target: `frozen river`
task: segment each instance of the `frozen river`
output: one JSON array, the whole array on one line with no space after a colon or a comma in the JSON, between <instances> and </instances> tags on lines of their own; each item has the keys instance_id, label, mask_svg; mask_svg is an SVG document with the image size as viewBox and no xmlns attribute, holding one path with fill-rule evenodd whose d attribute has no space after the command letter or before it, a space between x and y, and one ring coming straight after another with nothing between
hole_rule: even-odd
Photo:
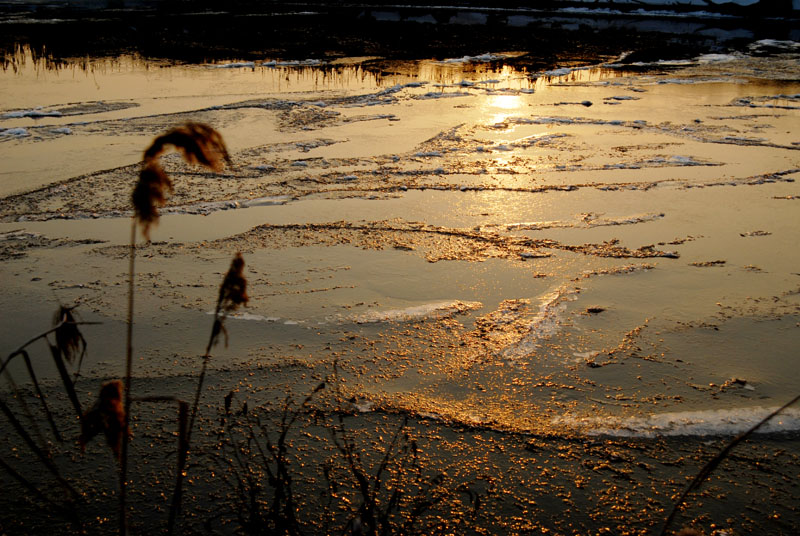
<instances>
[{"instance_id":1,"label":"frozen river","mask_svg":"<svg viewBox=\"0 0 800 536\"><path fill-rule=\"evenodd\" d=\"M499 497L516 498L491 510L512 534L549 527L562 534L614 525L620 533L646 533L697 464L660 465L744 430L800 392L800 225L800 62L800 44L758 41L736 53L645 63L620 58L536 73L513 65L517 52L412 61L359 58L177 64L127 56L52 63L21 48L0 73L0 264L3 353L46 328L58 304L76 305L82 320L103 322L83 330L90 346L78 386L89 403L100 382L123 374L130 197L142 152L155 136L186 121L205 122L222 132L234 163L218 175L185 165L173 154L163 161L176 186L150 243L138 249L134 373L142 393L191 393L221 278L236 251L244 255L251 303L227 321L230 344L214 351L205 403L211 413L231 389L252 408L279 404L287 394L298 400L337 366L339 394L370 428L408 416L428 439L430 463L445 465L470 448L486 455L470 475L501 468ZM711 519L738 532L776 511L772 534L797 529L796 488L772 473L769 493L754 498L732 483L735 466L717 485L735 499L705 505ZM763 431L770 432L747 456L777 465L797 462L800 410L790 408ZM164 423L142 419L140 435L157 434ZM598 467L603 460L627 475L611 472L615 493ZM43 377L55 377L44 346L39 367ZM737 500L754 506L733 512ZM527 478L513 471L529 464Z\"/></svg>"}]
</instances>

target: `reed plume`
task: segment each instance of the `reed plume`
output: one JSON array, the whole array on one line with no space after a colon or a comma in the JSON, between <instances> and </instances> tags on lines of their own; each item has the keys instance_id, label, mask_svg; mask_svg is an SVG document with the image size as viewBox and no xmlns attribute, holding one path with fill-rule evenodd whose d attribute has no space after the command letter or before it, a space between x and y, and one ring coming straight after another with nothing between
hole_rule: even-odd
<instances>
[{"instance_id":1,"label":"reed plume","mask_svg":"<svg viewBox=\"0 0 800 536\"><path fill-rule=\"evenodd\" d=\"M76 320L72 312L76 306L68 307L61 305L55 315L54 319L56 347L61 355L71 365L79 354L82 358L86 350L86 342L81 333L77 325Z\"/></svg>"},{"instance_id":2,"label":"reed plume","mask_svg":"<svg viewBox=\"0 0 800 536\"><path fill-rule=\"evenodd\" d=\"M164 206L166 202L166 194L172 194L174 190L173 183L157 162L145 163L140 173L139 179L132 194L132 201L135 212L135 217L142 228L142 232L146 239L150 239L149 231L151 226L156 224L159 218L158 207Z\"/></svg>"},{"instance_id":3,"label":"reed plume","mask_svg":"<svg viewBox=\"0 0 800 536\"><path fill-rule=\"evenodd\" d=\"M205 354L209 354L211 348L217 344L220 333L224 336L226 348L228 343L227 332L224 326L224 319L229 313L233 312L242 305L246 305L249 299L246 292L247 288L247 281L243 274L244 264L244 260L240 252L237 252L225 277L220 287L215 312L215 320L212 330L212 334Z\"/></svg>"},{"instance_id":4,"label":"reed plume","mask_svg":"<svg viewBox=\"0 0 800 536\"><path fill-rule=\"evenodd\" d=\"M135 213L135 219L140 223L144 237L149 240L149 229L159 221L158 207L165 206L167 195L174 191L172 182L159 163L159 157L171 146L178 151L189 164L198 164L217 172L221 171L224 163L231 164L231 159L221 135L210 126L198 123L190 123L176 128L156 138L144 152L143 164L138 181L132 195L132 201Z\"/></svg>"},{"instance_id":5,"label":"reed plume","mask_svg":"<svg viewBox=\"0 0 800 536\"><path fill-rule=\"evenodd\" d=\"M136 239L136 229L139 225L146 240L150 240L150 228L158 222L159 216L158 208L164 206L168 195L173 192L173 183L161 166L158 158L170 147L176 149L188 163L201 165L215 171L220 171L224 163L231 164L230 157L221 135L210 126L197 123L189 123L173 129L155 138L149 147L145 150L139 178L132 193L132 202L134 213L131 235L129 259L128 306L126 344L126 367L124 401L125 430L128 430L131 398L133 318L134 310L134 290ZM127 534L126 511L128 442L128 433L122 434L120 458L120 516L120 534ZM169 531L171 532L174 515L171 510Z\"/></svg>"},{"instance_id":6,"label":"reed plume","mask_svg":"<svg viewBox=\"0 0 800 536\"><path fill-rule=\"evenodd\" d=\"M79 440L82 449L93 438L101 432L105 435L107 443L118 460L119 458L123 436L130 434L122 398L123 383L119 380L113 380L102 385L100 391L98 399L94 406L84 414L81 420L81 432Z\"/></svg>"},{"instance_id":7,"label":"reed plume","mask_svg":"<svg viewBox=\"0 0 800 536\"><path fill-rule=\"evenodd\" d=\"M179 512L182 499L183 466L186 462L190 445L191 434L198 410L200 397L212 349L218 342L221 333L225 338L225 342L227 347L227 332L223 323L228 315L247 303L249 299L247 292L247 281L244 275L244 259L239 251L233 259L220 287L215 310L213 326L203 359L190 417L186 431L185 446L186 454L179 464L178 476L173 496L168 524L168 533L172 533L175 521Z\"/></svg>"}]
</instances>

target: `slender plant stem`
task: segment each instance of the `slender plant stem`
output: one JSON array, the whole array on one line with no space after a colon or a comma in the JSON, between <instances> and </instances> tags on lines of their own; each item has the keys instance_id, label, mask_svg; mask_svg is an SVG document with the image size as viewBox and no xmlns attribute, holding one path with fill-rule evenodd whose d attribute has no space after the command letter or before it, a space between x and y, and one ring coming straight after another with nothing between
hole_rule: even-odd
<instances>
[{"instance_id":1,"label":"slender plant stem","mask_svg":"<svg viewBox=\"0 0 800 536\"><path fill-rule=\"evenodd\" d=\"M198 378L198 382L193 404L187 432L187 442L190 440L193 427L198 410L200 398L208 363L210 359L210 352L213 340L213 336L207 347L204 355L200 374Z\"/></svg>"},{"instance_id":2,"label":"slender plant stem","mask_svg":"<svg viewBox=\"0 0 800 536\"><path fill-rule=\"evenodd\" d=\"M14 357L22 353L25 348L38 340L44 338L48 335L55 332L65 324L78 325L98 325L103 323L101 322L92 322L83 321L79 322L61 322L50 329L35 336L23 344L14 351L4 360L0 366L0 372L4 372L3 371Z\"/></svg>"},{"instance_id":3,"label":"slender plant stem","mask_svg":"<svg viewBox=\"0 0 800 536\"><path fill-rule=\"evenodd\" d=\"M210 352L215 339L216 323L220 322L219 315L219 306L215 312L215 324L204 355L203 361L191 412L185 434L184 450L180 453L178 461L178 471L169 514L168 525L168 534L173 534L174 528L180 509L182 498L182 488L185 464L188 458L191 434L195 420L199 405L199 401L210 356Z\"/></svg>"},{"instance_id":4,"label":"slender plant stem","mask_svg":"<svg viewBox=\"0 0 800 536\"><path fill-rule=\"evenodd\" d=\"M126 508L128 452L130 423L131 388L133 352L132 347L134 303L135 257L136 249L136 221L135 216L132 222L131 237L129 253L128 307L126 344L126 368L124 401L125 413L124 417L125 423L122 439L119 474L120 478L119 527L121 536L124 536L127 532Z\"/></svg>"},{"instance_id":5,"label":"slender plant stem","mask_svg":"<svg viewBox=\"0 0 800 536\"><path fill-rule=\"evenodd\" d=\"M777 415L800 400L800 394L779 408L775 410L749 429L733 439L713 458L707 462L683 492L678 500L677 500L660 533L661 536L665 536L669 527L680 509L682 509L685 500L690 492L698 488L703 482L728 455L734 447L754 433L761 427Z\"/></svg>"},{"instance_id":6,"label":"slender plant stem","mask_svg":"<svg viewBox=\"0 0 800 536\"><path fill-rule=\"evenodd\" d=\"M34 386L36 392L40 400L45 414L55 437L59 442L63 442L63 440L49 408L47 404L45 395L42 393L30 359L27 353L23 350L21 353L25 361L28 372Z\"/></svg>"},{"instance_id":7,"label":"slender plant stem","mask_svg":"<svg viewBox=\"0 0 800 536\"><path fill-rule=\"evenodd\" d=\"M4 413L15 429L17 433L25 442L34 454L38 457L41 462L53 475L64 488L70 493L73 498L79 498L80 494L76 491L68 481L62 477L57 467L48 453L42 450L31 437L20 422L15 416L9 407L0 398L0 412Z\"/></svg>"},{"instance_id":8,"label":"slender plant stem","mask_svg":"<svg viewBox=\"0 0 800 536\"><path fill-rule=\"evenodd\" d=\"M80 522L75 509L68 506L70 505L63 505L55 502L50 499L30 481L18 472L0 457L0 466L10 475L37 496L43 502L57 511L66 518L76 525L80 527Z\"/></svg>"}]
</instances>

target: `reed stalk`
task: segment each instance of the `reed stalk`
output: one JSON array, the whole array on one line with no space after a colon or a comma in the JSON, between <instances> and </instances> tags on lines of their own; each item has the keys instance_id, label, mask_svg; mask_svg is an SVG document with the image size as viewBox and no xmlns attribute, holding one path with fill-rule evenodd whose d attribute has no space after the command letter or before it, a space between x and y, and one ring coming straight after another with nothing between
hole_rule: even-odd
<instances>
[{"instance_id":1,"label":"reed stalk","mask_svg":"<svg viewBox=\"0 0 800 536\"><path fill-rule=\"evenodd\" d=\"M800 394L765 417L749 429L736 437L727 444L721 451L705 464L684 491L674 505L659 534L665 536L676 515L683 507L685 500L691 492L699 488L702 484L719 465L729 454L733 448L743 441L780 413L791 406L800 401Z\"/></svg>"},{"instance_id":2,"label":"reed stalk","mask_svg":"<svg viewBox=\"0 0 800 536\"><path fill-rule=\"evenodd\" d=\"M179 513L182 497L184 468L188 457L192 432L197 415L204 382L213 347L218 343L220 335L224 335L227 347L227 332L224 325L224 321L229 313L235 311L238 307L247 303L248 299L246 292L247 282L243 275L244 261L240 253L236 254L220 287L214 314L214 320L209 338L202 360L201 370L199 375L187 428L185 441L186 447L186 455L179 459L178 474L170 508L168 526L168 533L172 534L177 517Z\"/></svg>"},{"instance_id":3,"label":"reed stalk","mask_svg":"<svg viewBox=\"0 0 800 536\"><path fill-rule=\"evenodd\" d=\"M173 193L173 183L159 163L160 157L170 146L180 152L184 160L191 164L198 164L214 171L221 171L223 163L231 164L230 157L221 135L210 126L197 123L189 123L156 137L144 153L142 167L131 197L134 213L131 234L129 261L128 307L126 346L126 373L124 385L125 426L126 432L123 436L120 461L120 534L124 535L127 530L126 516L127 476L128 464L131 387L133 352L132 348L136 239L137 224L141 227L144 237L149 241L151 227L157 223L159 218L158 208L164 205L168 194ZM185 453L178 456L178 474L168 521L168 533L172 533L180 504L183 476L188 452L189 439L211 350L220 332L224 330L220 317L221 288L211 337L205 353L191 417L183 437ZM185 408L181 414L185 420Z\"/></svg>"},{"instance_id":4,"label":"reed stalk","mask_svg":"<svg viewBox=\"0 0 800 536\"><path fill-rule=\"evenodd\" d=\"M119 504L119 531L121 536L127 534L127 511L126 513L128 455L130 436L130 417L131 387L133 352L132 342L133 330L134 301L135 265L137 220L134 215L132 224L129 251L129 267L127 313L126 340L126 370L124 384L124 426L125 432L122 437L119 472L120 499Z\"/></svg>"}]
</instances>

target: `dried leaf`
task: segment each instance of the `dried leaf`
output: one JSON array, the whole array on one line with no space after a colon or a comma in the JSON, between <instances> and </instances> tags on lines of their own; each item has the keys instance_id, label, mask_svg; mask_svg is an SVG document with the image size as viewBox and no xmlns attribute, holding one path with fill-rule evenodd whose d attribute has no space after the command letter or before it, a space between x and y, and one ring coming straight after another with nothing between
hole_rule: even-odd
<instances>
[{"instance_id":1,"label":"dried leaf","mask_svg":"<svg viewBox=\"0 0 800 536\"><path fill-rule=\"evenodd\" d=\"M157 223L159 217L158 208L164 206L166 202L166 196L174 191L172 182L156 161L145 165L141 171L139 179L132 193L132 203L134 208L135 216L139 223L146 240L150 238L149 231L151 226Z\"/></svg>"},{"instance_id":2,"label":"dried leaf","mask_svg":"<svg viewBox=\"0 0 800 536\"><path fill-rule=\"evenodd\" d=\"M73 307L66 307L61 305L54 318L54 325L58 326L55 332L56 346L58 350L65 360L70 364L74 361L76 356L81 354L85 348L85 343L80 331L75 323L76 319L72 313Z\"/></svg>"},{"instance_id":3,"label":"dried leaf","mask_svg":"<svg viewBox=\"0 0 800 536\"><path fill-rule=\"evenodd\" d=\"M145 163L155 160L165 151L168 146L172 146L181 152L185 160L190 163L197 163L215 171L220 171L224 161L230 165L231 161L224 142L220 134L210 126L198 123L189 123L183 126L178 127L156 138L144 154Z\"/></svg>"},{"instance_id":4,"label":"dried leaf","mask_svg":"<svg viewBox=\"0 0 800 536\"><path fill-rule=\"evenodd\" d=\"M226 275L220 288L217 305L217 312L228 313L236 310L240 305L246 305L249 299L246 292L247 282L243 274L244 262L241 253L237 252Z\"/></svg>"},{"instance_id":5,"label":"dried leaf","mask_svg":"<svg viewBox=\"0 0 800 536\"><path fill-rule=\"evenodd\" d=\"M124 405L122 399L123 383L119 380L115 380L102 385L98 400L93 407L82 416L81 423L82 430L79 439L82 449L94 437L101 432L105 434L107 442L116 457L119 458L123 434L127 432Z\"/></svg>"},{"instance_id":6,"label":"dried leaf","mask_svg":"<svg viewBox=\"0 0 800 536\"><path fill-rule=\"evenodd\" d=\"M231 160L221 135L210 126L198 123L189 123L183 126L175 128L156 138L144 153L143 164L139 179L133 191L132 200L136 218L140 224L144 235L149 241L149 231L152 225L156 224L159 218L158 207L165 206L167 194L174 192L172 182L160 165L158 159L170 146L178 150L188 163L199 164L215 171L221 171L224 163L231 164Z\"/></svg>"}]
</instances>

